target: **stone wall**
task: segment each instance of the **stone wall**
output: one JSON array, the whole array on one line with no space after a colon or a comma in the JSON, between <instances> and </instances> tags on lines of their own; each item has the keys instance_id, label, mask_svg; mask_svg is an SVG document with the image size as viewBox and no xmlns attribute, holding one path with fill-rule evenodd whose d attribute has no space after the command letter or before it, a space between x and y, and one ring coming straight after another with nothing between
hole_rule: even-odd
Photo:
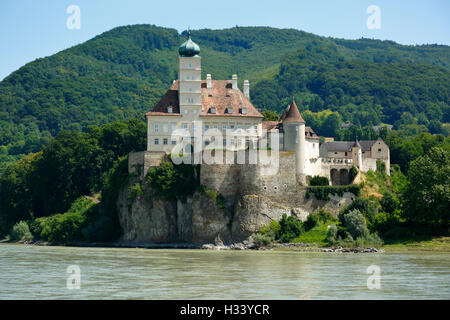
<instances>
[{"instance_id":1,"label":"stone wall","mask_svg":"<svg viewBox=\"0 0 450 320\"><path fill-rule=\"evenodd\" d=\"M143 178L151 165L158 165L165 156L157 153L139 152L130 154L129 161L129 171L142 170L139 175L132 175L128 186L121 191L117 204L120 214L120 222L124 232L122 240L129 242L154 242L167 243L174 242L203 243L214 242L217 237L227 243L240 242L246 239L272 220L280 220L283 214L294 216L298 219L304 221L310 213L323 209L336 216L343 207L351 203L355 196L347 192L341 197L330 195L330 201L318 200L312 195L306 199L306 189L296 182L294 152L280 152L278 159L278 170L273 174L267 174L271 164L258 165L246 163L242 164L222 164L202 165L200 173L201 184L223 197L224 201L218 205L217 200L197 191L184 202L159 200L155 197ZM129 187L140 182L144 187L145 193L133 199L129 198Z\"/></svg>"}]
</instances>

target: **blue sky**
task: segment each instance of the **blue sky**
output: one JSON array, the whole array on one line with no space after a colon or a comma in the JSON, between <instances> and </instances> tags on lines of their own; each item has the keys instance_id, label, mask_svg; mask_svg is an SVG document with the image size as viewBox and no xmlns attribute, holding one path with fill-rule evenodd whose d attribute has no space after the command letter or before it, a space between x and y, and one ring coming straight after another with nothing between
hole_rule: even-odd
<instances>
[{"instance_id":1,"label":"blue sky","mask_svg":"<svg viewBox=\"0 0 450 320\"><path fill-rule=\"evenodd\" d=\"M207 28L218 29L236 26L268 26L282 28L293 28L324 36L351 39L364 37L395 41L402 44L413 44L436 43L450 45L450 0L369 0L309 0L270 0L230 0L222 1L210 0L206 1L152 0L38 0L0 0L0 80L26 63L40 57L47 56L87 40L103 32L122 25L145 23L174 28L181 32L189 26L193 29ZM81 29L68 30L66 23L69 16L66 11L69 5L78 5L81 11ZM367 29L366 22L369 16L366 12L368 5L377 5L381 11L381 29Z\"/></svg>"}]
</instances>

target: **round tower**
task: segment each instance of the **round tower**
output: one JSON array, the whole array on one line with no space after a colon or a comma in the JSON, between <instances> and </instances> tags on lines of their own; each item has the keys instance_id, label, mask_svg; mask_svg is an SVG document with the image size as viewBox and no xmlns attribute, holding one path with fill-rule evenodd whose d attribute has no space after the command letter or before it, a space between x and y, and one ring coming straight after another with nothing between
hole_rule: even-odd
<instances>
[{"instance_id":1,"label":"round tower","mask_svg":"<svg viewBox=\"0 0 450 320\"><path fill-rule=\"evenodd\" d=\"M357 139L356 140L352 148L352 157L353 163L361 172L362 170L362 163L363 165L362 158L362 149L360 144Z\"/></svg>"},{"instance_id":2,"label":"round tower","mask_svg":"<svg viewBox=\"0 0 450 320\"><path fill-rule=\"evenodd\" d=\"M306 182L306 174L305 170L306 160L306 151L305 128L305 122L302 117L294 100L287 110L285 110L285 116L283 120L284 138L284 145L286 151L294 151L295 157L295 164L297 180L304 185Z\"/></svg>"}]
</instances>

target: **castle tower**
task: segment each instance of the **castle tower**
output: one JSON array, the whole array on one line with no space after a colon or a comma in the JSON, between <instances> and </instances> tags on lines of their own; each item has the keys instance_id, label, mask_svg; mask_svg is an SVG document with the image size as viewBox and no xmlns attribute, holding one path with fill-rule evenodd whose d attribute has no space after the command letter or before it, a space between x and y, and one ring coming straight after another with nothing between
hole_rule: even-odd
<instances>
[{"instance_id":1,"label":"castle tower","mask_svg":"<svg viewBox=\"0 0 450 320\"><path fill-rule=\"evenodd\" d=\"M352 156L353 164L361 171L363 170L362 165L363 165L362 158L362 149L360 144L357 139L356 140L353 146L352 147Z\"/></svg>"},{"instance_id":2,"label":"castle tower","mask_svg":"<svg viewBox=\"0 0 450 320\"><path fill-rule=\"evenodd\" d=\"M295 159L297 180L303 184L305 184L306 180L305 167L306 163L306 151L305 128L305 122L302 117L296 105L295 101L293 101L289 108L285 109L285 116L283 120L284 136L285 150L295 152Z\"/></svg>"},{"instance_id":3,"label":"castle tower","mask_svg":"<svg viewBox=\"0 0 450 320\"><path fill-rule=\"evenodd\" d=\"M188 39L179 48L179 65L178 72L179 88L178 93L180 112L183 117L183 120L190 121L196 120L201 113L202 108L201 79L201 58L199 55L200 49L198 45L191 40L190 32L188 32Z\"/></svg>"}]
</instances>

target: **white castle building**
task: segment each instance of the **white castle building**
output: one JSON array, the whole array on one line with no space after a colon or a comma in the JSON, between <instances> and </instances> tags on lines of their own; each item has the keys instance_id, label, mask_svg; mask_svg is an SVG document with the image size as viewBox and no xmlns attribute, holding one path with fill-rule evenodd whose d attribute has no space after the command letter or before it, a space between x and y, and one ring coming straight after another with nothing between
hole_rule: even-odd
<instances>
[{"instance_id":1,"label":"white castle building","mask_svg":"<svg viewBox=\"0 0 450 320\"><path fill-rule=\"evenodd\" d=\"M261 141L268 141L266 147L271 145L271 138L279 139L279 150L292 155L297 179L300 184L304 184L307 176L327 176L333 184L347 184L351 182L348 178L349 169L354 166L363 172L376 169L377 160L384 161L389 175L389 147L380 139L373 141L338 142L326 142L319 146L319 138L312 128L307 127L294 101L285 109L279 121L263 121L263 116L253 105L250 100L250 87L248 79L243 81L243 92L239 89L237 75L233 75L231 80L213 80L211 75L207 73L206 80L201 80L201 66L200 47L192 41L189 33L188 38L179 48L178 69L178 78L151 111L146 114L148 127L147 144L147 151L140 162L149 163L162 155L171 153L182 135L194 136L200 132L202 137L201 147L212 147L217 149L238 150L261 147ZM180 152L194 152L197 146L194 142Z\"/></svg>"}]
</instances>

